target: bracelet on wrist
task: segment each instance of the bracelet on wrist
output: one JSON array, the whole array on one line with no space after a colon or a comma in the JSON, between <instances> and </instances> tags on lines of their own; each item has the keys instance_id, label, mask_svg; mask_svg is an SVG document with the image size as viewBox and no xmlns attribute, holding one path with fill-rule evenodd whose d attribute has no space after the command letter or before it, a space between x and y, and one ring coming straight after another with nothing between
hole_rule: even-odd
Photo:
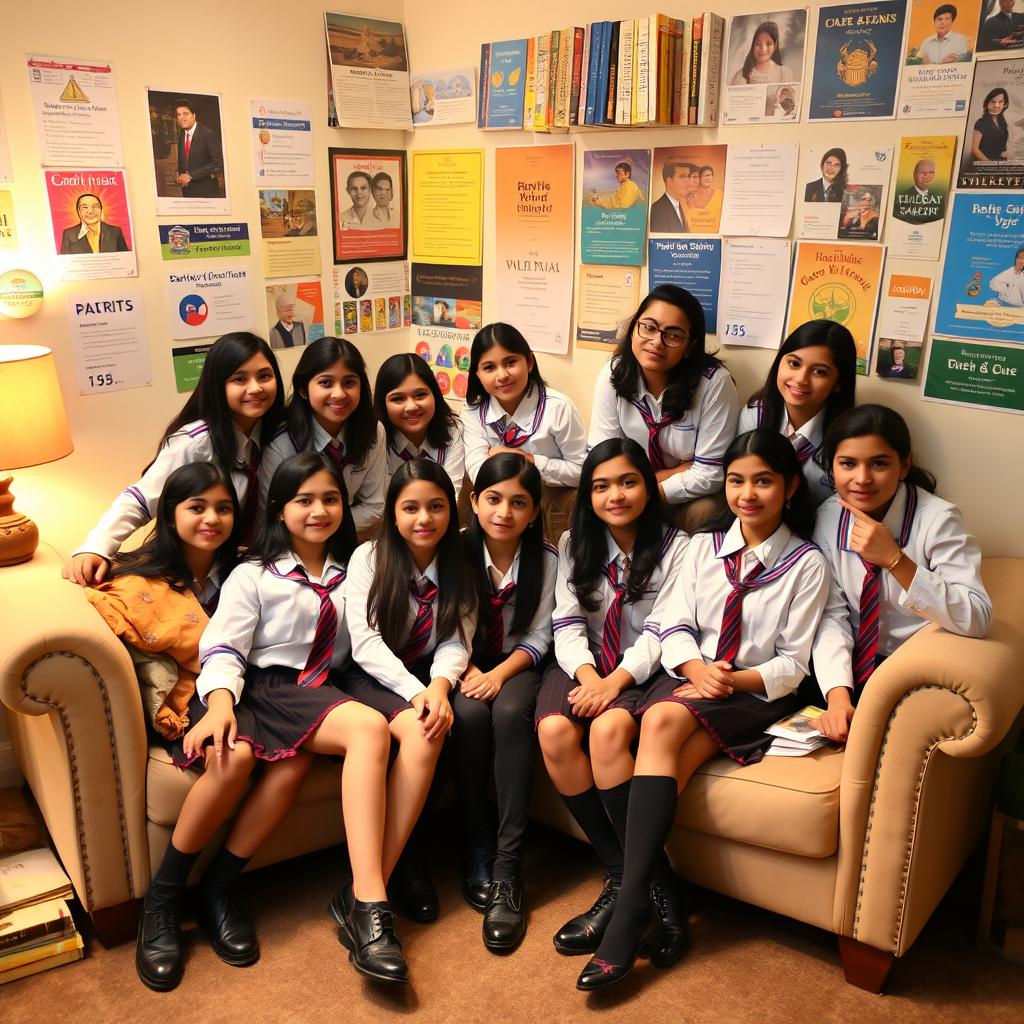
<instances>
[{"instance_id":1,"label":"bracelet on wrist","mask_svg":"<svg viewBox=\"0 0 1024 1024\"><path fill-rule=\"evenodd\" d=\"M887 572L892 573L902 560L904 556L904 552L902 548L899 548L896 556L886 568Z\"/></svg>"}]
</instances>

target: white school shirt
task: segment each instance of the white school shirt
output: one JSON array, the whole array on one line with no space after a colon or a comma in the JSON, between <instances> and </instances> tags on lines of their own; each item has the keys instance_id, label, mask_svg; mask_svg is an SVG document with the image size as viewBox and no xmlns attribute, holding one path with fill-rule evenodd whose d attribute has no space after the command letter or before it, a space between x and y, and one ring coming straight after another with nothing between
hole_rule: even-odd
<instances>
[{"instance_id":1,"label":"white school shirt","mask_svg":"<svg viewBox=\"0 0 1024 1024\"><path fill-rule=\"evenodd\" d=\"M523 650L530 656L534 666L539 664L550 648L552 640L552 620L555 602L555 593L558 559L557 549L544 542L543 576L538 606L525 632L514 636L511 629L515 608L516 595L502 608L503 634L502 656L507 656L516 650ZM484 567L492 586L498 592L510 583L518 583L521 547L517 552L507 573L503 575L495 568L485 542L484 547Z\"/></svg>"},{"instance_id":2,"label":"white school shirt","mask_svg":"<svg viewBox=\"0 0 1024 1024\"><path fill-rule=\"evenodd\" d=\"M388 476L386 454L386 433L379 421L376 425L376 437L363 463L346 465L342 473L356 530L360 532L374 525L383 514ZM260 505L265 508L270 485L274 473L280 464L298 451L288 431L283 429L266 448L260 468ZM344 427L337 437L330 435L314 418L312 442L308 450L322 452L332 443L340 444L344 455Z\"/></svg>"},{"instance_id":3,"label":"white school shirt","mask_svg":"<svg viewBox=\"0 0 1024 1024\"><path fill-rule=\"evenodd\" d=\"M753 695L769 701L794 693L809 671L812 643L829 596L829 571L823 554L813 545L796 536L783 524L764 542L744 552L739 575L743 578L753 569L755 557L769 571L787 566L779 577L743 595L740 642L734 668L759 671L766 693ZM700 659L707 663L715 662L726 601L732 589L726 573L725 557L744 549L745 543L738 520L725 534L716 554L713 533L696 534L691 540L680 572L672 583L671 606L674 622L661 624L662 664L672 675L686 661Z\"/></svg>"},{"instance_id":4,"label":"white school shirt","mask_svg":"<svg viewBox=\"0 0 1024 1024\"><path fill-rule=\"evenodd\" d=\"M474 481L491 448L501 445L502 441L490 424L515 425L531 436L518 450L532 456L544 484L574 488L578 486L587 448L586 432L579 413L570 399L562 393L549 387L540 388L531 383L513 414L507 415L497 400L487 396L478 406L465 405L460 413L464 436L466 466L470 480Z\"/></svg>"},{"instance_id":5,"label":"white school shirt","mask_svg":"<svg viewBox=\"0 0 1024 1024\"><path fill-rule=\"evenodd\" d=\"M85 542L73 554L94 553L110 560L117 552L122 542L136 530L154 518L159 498L168 477L181 466L195 462L217 462L207 421L197 420L182 426L164 441L153 463L138 481L121 492L88 535ZM230 469L230 476L237 495L240 507L244 507L248 486L248 477L241 469L259 450L261 425L258 421L248 437L236 424L232 423L236 446L235 464Z\"/></svg>"},{"instance_id":6,"label":"white school shirt","mask_svg":"<svg viewBox=\"0 0 1024 1024\"><path fill-rule=\"evenodd\" d=\"M987 633L991 618L991 602L980 576L981 552L974 538L966 530L958 508L940 497L907 483L899 489L882 522L898 541L911 493L917 499L904 552L918 566L908 591L904 591L895 577L884 569L880 572L878 656L888 656L930 620L958 635L980 638ZM853 519L834 495L819 508L814 538L830 562L833 589L814 644L815 675L824 694L836 686L853 687L852 656L860 619L860 602L866 570L859 555L848 547Z\"/></svg>"},{"instance_id":7,"label":"white school shirt","mask_svg":"<svg viewBox=\"0 0 1024 1024\"><path fill-rule=\"evenodd\" d=\"M241 697L246 667L250 665L263 668L275 666L300 670L304 668L314 641L321 598L308 586L285 575L303 564L290 552L265 567L252 561L239 564L224 582L217 609L203 633L200 643L201 671L196 683L197 692L205 705L210 693L217 689L226 689L232 692L236 705ZM338 616L338 627L332 659L333 669L343 668L349 661L351 646L344 620L346 583L342 582L330 594ZM346 570L328 557L321 576L312 581L325 584L340 576L344 580Z\"/></svg>"},{"instance_id":8,"label":"white school shirt","mask_svg":"<svg viewBox=\"0 0 1024 1024\"><path fill-rule=\"evenodd\" d=\"M376 562L375 542L368 542L359 546L350 558L346 585L346 618L351 639L353 660L370 676L409 702L427 688L409 671L398 654L386 645L379 631L368 623L368 606L371 591L375 584ZM437 604L436 600L432 630L422 656L434 653L429 674L431 679L444 677L453 689L469 664L467 644L471 642L475 626L475 614L464 617L461 624L466 641L457 632L446 638L437 637ZM438 582L436 559L417 580L427 579L436 586ZM410 593L407 635L416 619L417 604Z\"/></svg>"},{"instance_id":9,"label":"white school shirt","mask_svg":"<svg viewBox=\"0 0 1024 1024\"><path fill-rule=\"evenodd\" d=\"M642 685L659 669L661 656L660 634L663 623L674 619L669 600L671 589L667 583L679 573L689 538L683 531L668 527L663 538L659 562L653 571L640 601L623 604L620 628L620 661L618 667L626 670L637 685ZM603 573L594 591L600 602L596 611L586 611L579 602L569 581L573 569L569 552L570 532L565 532L559 542L553 625L556 661L571 679L582 665L597 665L593 650L600 650L606 613L614 598L615 591ZM606 565L614 559L621 579L626 557L606 529L607 549Z\"/></svg>"},{"instance_id":10,"label":"white school shirt","mask_svg":"<svg viewBox=\"0 0 1024 1024\"><path fill-rule=\"evenodd\" d=\"M811 456L802 466L803 474L808 484L814 505L818 506L834 492L829 483L827 474L815 463L815 457L823 444L825 407L801 427L794 430L785 411L777 431L792 440L791 434L799 434L811 444L814 450ZM747 405L740 412L737 436L759 427L760 407Z\"/></svg>"},{"instance_id":11,"label":"white school shirt","mask_svg":"<svg viewBox=\"0 0 1024 1024\"><path fill-rule=\"evenodd\" d=\"M463 440L461 423L456 423L451 426L451 436L449 442L440 448L434 448L425 440L422 446L417 449L403 432L395 429L393 438L386 442L387 474L389 480L394 474L407 460L402 458L402 451L415 458L421 450L428 459L442 466L452 480L457 500L460 494L465 475L465 450Z\"/></svg>"},{"instance_id":12,"label":"white school shirt","mask_svg":"<svg viewBox=\"0 0 1024 1024\"><path fill-rule=\"evenodd\" d=\"M691 407L678 419L660 430L659 438L667 469L692 460L691 468L666 480L663 484L666 500L674 505L713 493L721 488L723 479L722 457L736 435L739 401L732 377L723 367L713 366L704 371L695 391ZM647 453L649 434L641 415L632 402L617 395L611 383L611 360L599 372L595 388L589 436L590 449L608 438L623 437L633 438ZM655 420L661 417L661 400L650 395L640 374L638 402L646 402Z\"/></svg>"}]
</instances>

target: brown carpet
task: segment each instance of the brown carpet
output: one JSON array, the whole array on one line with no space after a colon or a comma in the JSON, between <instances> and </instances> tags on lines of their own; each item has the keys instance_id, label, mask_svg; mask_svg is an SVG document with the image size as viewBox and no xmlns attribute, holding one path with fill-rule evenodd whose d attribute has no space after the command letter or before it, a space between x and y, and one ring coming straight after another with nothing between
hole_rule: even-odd
<instances>
[{"instance_id":1,"label":"brown carpet","mask_svg":"<svg viewBox=\"0 0 1024 1024\"><path fill-rule=\"evenodd\" d=\"M400 933L414 979L408 987L383 989L353 972L324 909L338 877L339 849L329 850L245 876L245 895L259 929L263 958L251 968L235 969L220 962L198 931L191 929L185 980L175 992L160 995L144 988L135 976L131 944L108 950L88 936L88 959L0 987L0 1019L5 1024L35 1024L48 1019L126 1024L309 1022L399 1021L413 1016L418 1024L560 1024L579 1020L671 1024L708 1021L825 1022L1021 1022L1024 1017L1024 969L978 948L974 939L978 887L975 875L955 887L906 958L894 965L884 996L874 996L845 984L833 937L812 928L705 891L695 894L691 953L671 971L660 971L641 960L630 979L607 995L586 997L573 988L584 958L563 958L554 951L550 937L564 920L588 906L598 890L600 870L584 845L539 828L532 833L529 850L530 929L521 949L502 958L485 951L480 939L481 917L460 899L457 854L446 854L437 839L433 858L442 901L442 917L434 925L416 926L400 918Z\"/></svg>"}]
</instances>

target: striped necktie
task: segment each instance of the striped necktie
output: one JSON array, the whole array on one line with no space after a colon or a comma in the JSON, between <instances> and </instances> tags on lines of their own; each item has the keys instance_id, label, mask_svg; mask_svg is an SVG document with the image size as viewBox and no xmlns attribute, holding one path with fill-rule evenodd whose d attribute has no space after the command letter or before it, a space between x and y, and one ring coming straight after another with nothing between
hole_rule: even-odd
<instances>
[{"instance_id":1,"label":"striped necktie","mask_svg":"<svg viewBox=\"0 0 1024 1024\"><path fill-rule=\"evenodd\" d=\"M423 655L433 629L433 604L438 594L438 587L427 578L419 582L410 579L409 590L417 605L416 615L408 639L399 653L399 657L407 667L411 666Z\"/></svg>"},{"instance_id":2,"label":"striped necktie","mask_svg":"<svg viewBox=\"0 0 1024 1024\"><path fill-rule=\"evenodd\" d=\"M516 449L524 445L529 439L530 435L525 432L509 417L505 417L505 425L496 420L488 425L495 431L502 446L509 448Z\"/></svg>"},{"instance_id":3,"label":"striped necktie","mask_svg":"<svg viewBox=\"0 0 1024 1024\"><path fill-rule=\"evenodd\" d=\"M722 623L715 657L715 661L725 661L734 665L739 652L741 633L742 603L747 592L757 588L756 578L764 571L764 566L757 560L745 578L741 580L739 576L742 563L742 551L725 556L724 567L731 589L724 606Z\"/></svg>"},{"instance_id":4,"label":"striped necktie","mask_svg":"<svg viewBox=\"0 0 1024 1024\"><path fill-rule=\"evenodd\" d=\"M649 459L656 472L665 468L664 457L660 442L660 431L673 422L673 417L667 415L655 420L646 399L632 403L639 413L648 431L648 439L647 450Z\"/></svg>"},{"instance_id":5,"label":"striped necktie","mask_svg":"<svg viewBox=\"0 0 1024 1024\"><path fill-rule=\"evenodd\" d=\"M861 557L865 572L860 601L860 611L859 622L853 657L853 678L855 689L860 689L874 671L879 639L880 586L881 567L868 562Z\"/></svg>"},{"instance_id":6,"label":"striped necktie","mask_svg":"<svg viewBox=\"0 0 1024 1024\"><path fill-rule=\"evenodd\" d=\"M327 455L334 463L340 472L349 465L351 460L344 452L343 445L335 441L331 441L323 448L323 454Z\"/></svg>"},{"instance_id":7,"label":"striped necktie","mask_svg":"<svg viewBox=\"0 0 1024 1024\"><path fill-rule=\"evenodd\" d=\"M628 556L624 561L624 568L620 579L617 561L613 559L605 568L605 575L614 592L614 596L606 614L603 626L601 646L597 659L599 670L602 676L608 676L617 666L620 654L622 610L626 592L626 578L629 572L630 562Z\"/></svg>"},{"instance_id":8,"label":"striped necktie","mask_svg":"<svg viewBox=\"0 0 1024 1024\"><path fill-rule=\"evenodd\" d=\"M246 546L251 544L256 531L259 497L258 472L262 457L262 449L250 440L247 445L245 460L239 468L247 480L245 496L241 511L241 545Z\"/></svg>"},{"instance_id":9,"label":"striped necktie","mask_svg":"<svg viewBox=\"0 0 1024 1024\"><path fill-rule=\"evenodd\" d=\"M500 657L505 638L503 615L504 609L510 602L515 593L517 583L513 581L497 591L489 583L489 604L491 612L491 616L485 636L483 649L484 661L488 664L495 664Z\"/></svg>"},{"instance_id":10,"label":"striped necktie","mask_svg":"<svg viewBox=\"0 0 1024 1024\"><path fill-rule=\"evenodd\" d=\"M297 682L299 686L318 687L326 681L331 666L338 629L338 614L331 596L332 592L345 578L345 573L339 573L326 584L312 582L303 568L298 567L288 572L287 577L313 590L320 600L313 642L304 667L299 674Z\"/></svg>"},{"instance_id":11,"label":"striped necktie","mask_svg":"<svg viewBox=\"0 0 1024 1024\"><path fill-rule=\"evenodd\" d=\"M411 454L406 447L397 452L397 453L404 462L410 462L419 459L425 459L429 457L427 453L422 449L417 450L415 454Z\"/></svg>"},{"instance_id":12,"label":"striped necktie","mask_svg":"<svg viewBox=\"0 0 1024 1024\"><path fill-rule=\"evenodd\" d=\"M809 441L802 434L796 433L789 438L793 446L799 462L802 466L813 456L815 449L813 444Z\"/></svg>"}]
</instances>

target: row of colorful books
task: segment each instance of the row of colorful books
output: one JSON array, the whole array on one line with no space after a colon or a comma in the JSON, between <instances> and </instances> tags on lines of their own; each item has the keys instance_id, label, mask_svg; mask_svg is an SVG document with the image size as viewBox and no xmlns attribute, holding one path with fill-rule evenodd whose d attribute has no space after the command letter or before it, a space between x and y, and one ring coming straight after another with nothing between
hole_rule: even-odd
<instances>
[{"instance_id":1,"label":"row of colorful books","mask_svg":"<svg viewBox=\"0 0 1024 1024\"><path fill-rule=\"evenodd\" d=\"M558 29L534 37L481 44L478 128L515 129L549 132L580 126L688 125L713 127L718 121L724 19L708 11L689 22L662 14L619 21L604 21Z\"/></svg>"}]
</instances>

